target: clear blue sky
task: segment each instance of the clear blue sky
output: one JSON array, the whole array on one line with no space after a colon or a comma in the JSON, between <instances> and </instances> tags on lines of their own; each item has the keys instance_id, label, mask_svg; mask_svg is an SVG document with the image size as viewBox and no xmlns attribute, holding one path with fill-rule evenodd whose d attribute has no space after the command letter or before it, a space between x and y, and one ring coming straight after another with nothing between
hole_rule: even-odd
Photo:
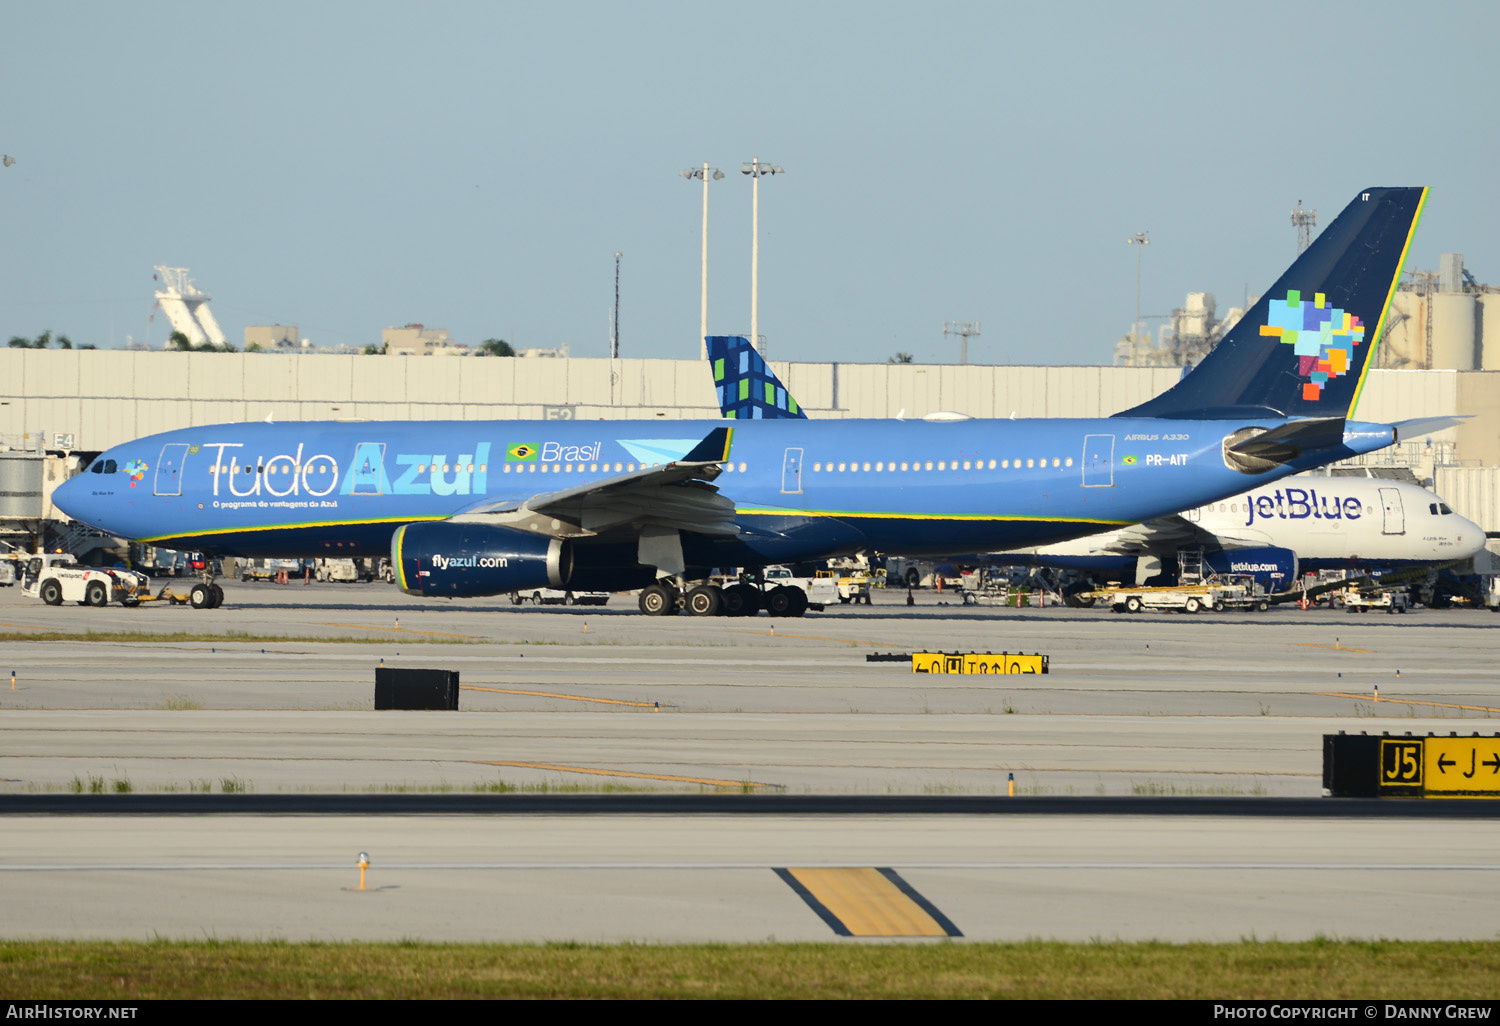
<instances>
[{"instance_id":1,"label":"clear blue sky","mask_svg":"<svg viewBox=\"0 0 1500 1026\"><path fill-rule=\"evenodd\" d=\"M1325 223L1366 185L1432 185L1413 263L1435 269L1440 252L1461 251L1479 280L1500 284L1500 134L1495 131L1500 6L1492 3L1132 4L660 3L11 3L0 48L0 149L18 162L0 170L0 338L52 330L101 346L166 336L164 317L148 327L154 263L190 267L236 346L246 324L295 323L318 344L377 342L382 328L417 320L469 343L500 336L523 346L569 344L576 356L606 355L615 250L623 251L622 346L625 356L690 357L698 352L700 191L677 173L706 159L729 174L711 192L709 330L749 330L750 184L738 168L756 154L788 171L762 183L760 324L772 358L881 362L900 349L925 362L956 362L957 342L941 335L945 319L982 321L970 360L1000 363L1107 363L1134 310L1135 253L1126 236L1147 229L1143 311L1166 314L1190 289L1216 292L1221 310L1266 287L1296 252L1289 211L1299 198Z\"/></svg>"}]
</instances>

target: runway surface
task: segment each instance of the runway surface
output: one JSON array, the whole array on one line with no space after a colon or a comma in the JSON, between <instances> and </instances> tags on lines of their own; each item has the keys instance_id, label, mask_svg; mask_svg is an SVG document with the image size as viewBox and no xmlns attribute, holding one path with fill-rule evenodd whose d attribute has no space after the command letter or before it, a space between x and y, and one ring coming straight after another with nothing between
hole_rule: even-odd
<instances>
[{"instance_id":1,"label":"runway surface","mask_svg":"<svg viewBox=\"0 0 1500 1026\"><path fill-rule=\"evenodd\" d=\"M1001 798L1015 781L1017 800L1139 796L1318 798L1323 733L1493 732L1500 724L1492 613L1418 611L1401 618L1281 609L1265 614L1123 617L1100 611L971 609L925 593L909 608L902 593L796 620L644 618L618 596L607 608L518 609L503 600L461 604L410 600L378 585L227 584L223 609L46 607L0 589L0 632L152 631L152 642L4 641L0 680L0 795L187 795L460 797L478 792L563 793L610 788L632 794ZM965 938L1237 939L1242 936L1494 937L1500 818L1359 818L1343 816L841 814L837 815L362 815L48 815L0 809L9 842L0 854L1 906L10 936L674 940L828 939L838 922L893 923L927 937L946 920ZM1018 678L914 675L902 664L864 662L869 651L957 650L1047 652L1052 673ZM464 686L459 713L371 712L374 669L380 665L458 669ZM358 893L357 852L371 853L370 890ZM864 914L906 901L911 916ZM210 642L172 636L178 632L216 633Z\"/></svg>"}]
</instances>

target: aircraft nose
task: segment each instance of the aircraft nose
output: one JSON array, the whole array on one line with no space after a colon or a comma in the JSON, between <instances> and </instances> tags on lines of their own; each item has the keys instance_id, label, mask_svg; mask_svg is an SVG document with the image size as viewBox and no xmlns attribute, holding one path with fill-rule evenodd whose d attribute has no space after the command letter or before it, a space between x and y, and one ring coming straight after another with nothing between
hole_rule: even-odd
<instances>
[{"instance_id":1,"label":"aircraft nose","mask_svg":"<svg viewBox=\"0 0 1500 1026\"><path fill-rule=\"evenodd\" d=\"M1465 518L1455 515L1456 524L1455 536L1458 553L1462 558L1468 558L1474 556L1485 548L1487 539L1485 532L1479 525Z\"/></svg>"},{"instance_id":2,"label":"aircraft nose","mask_svg":"<svg viewBox=\"0 0 1500 1026\"><path fill-rule=\"evenodd\" d=\"M77 474L62 483L55 488L52 495L53 505L73 519L81 519L82 509L82 499L86 491L85 483L81 479L83 474Z\"/></svg>"}]
</instances>

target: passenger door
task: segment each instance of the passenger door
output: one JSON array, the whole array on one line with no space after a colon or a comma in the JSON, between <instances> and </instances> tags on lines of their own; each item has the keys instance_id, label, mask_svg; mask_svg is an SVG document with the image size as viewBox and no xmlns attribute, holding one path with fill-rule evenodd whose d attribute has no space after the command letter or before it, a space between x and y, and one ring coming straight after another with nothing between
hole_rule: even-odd
<instances>
[{"instance_id":1,"label":"passenger door","mask_svg":"<svg viewBox=\"0 0 1500 1026\"><path fill-rule=\"evenodd\" d=\"M1383 535L1399 535L1405 533L1404 520L1404 511L1399 490L1394 488L1378 488L1383 510Z\"/></svg>"},{"instance_id":2,"label":"passenger door","mask_svg":"<svg viewBox=\"0 0 1500 1026\"><path fill-rule=\"evenodd\" d=\"M786 448L784 458L783 477L781 490L782 494L801 494L801 471L804 449L800 448Z\"/></svg>"},{"instance_id":3,"label":"passenger door","mask_svg":"<svg viewBox=\"0 0 1500 1026\"><path fill-rule=\"evenodd\" d=\"M1115 436L1098 434L1085 436L1082 465L1082 486L1086 488L1091 487L1113 487L1112 465Z\"/></svg>"},{"instance_id":4,"label":"passenger door","mask_svg":"<svg viewBox=\"0 0 1500 1026\"><path fill-rule=\"evenodd\" d=\"M157 466L154 481L154 494L158 496L180 496L182 492L182 466L188 447L186 443L171 443L163 446Z\"/></svg>"}]
</instances>

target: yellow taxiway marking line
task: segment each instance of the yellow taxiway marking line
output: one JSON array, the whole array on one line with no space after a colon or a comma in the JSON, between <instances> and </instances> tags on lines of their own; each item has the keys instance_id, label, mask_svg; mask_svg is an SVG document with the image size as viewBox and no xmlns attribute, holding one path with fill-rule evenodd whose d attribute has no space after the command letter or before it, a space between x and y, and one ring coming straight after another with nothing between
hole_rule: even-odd
<instances>
[{"instance_id":1,"label":"yellow taxiway marking line","mask_svg":"<svg viewBox=\"0 0 1500 1026\"><path fill-rule=\"evenodd\" d=\"M55 627L32 625L27 625L4 623L0 623L0 627L38 630L47 631L59 629Z\"/></svg>"},{"instance_id":2,"label":"yellow taxiway marking line","mask_svg":"<svg viewBox=\"0 0 1500 1026\"><path fill-rule=\"evenodd\" d=\"M777 633L773 630L765 631L743 630L728 630L727 633L783 638L790 638L808 640L819 640L862 645L869 645L878 643L865 639L853 639L783 633Z\"/></svg>"},{"instance_id":3,"label":"yellow taxiway marking line","mask_svg":"<svg viewBox=\"0 0 1500 1026\"><path fill-rule=\"evenodd\" d=\"M1373 650L1346 647L1338 645L1330 645L1311 643L1298 643L1299 647L1316 647L1331 650L1370 654Z\"/></svg>"},{"instance_id":4,"label":"yellow taxiway marking line","mask_svg":"<svg viewBox=\"0 0 1500 1026\"><path fill-rule=\"evenodd\" d=\"M340 627L348 627L371 630L414 634L431 636L486 640L480 636L462 634L426 631L371 625L344 623L320 622L313 622L313 625Z\"/></svg>"},{"instance_id":5,"label":"yellow taxiway marking line","mask_svg":"<svg viewBox=\"0 0 1500 1026\"><path fill-rule=\"evenodd\" d=\"M460 685L460 690L472 690L486 692L551 698L605 704L616 704L629 706L650 708L657 703L607 699L564 694L525 690L495 688L470 685Z\"/></svg>"},{"instance_id":6,"label":"yellow taxiway marking line","mask_svg":"<svg viewBox=\"0 0 1500 1026\"><path fill-rule=\"evenodd\" d=\"M951 922L940 922L938 912L890 870L871 868L789 868L778 873L840 935L867 937L951 936L960 935Z\"/></svg>"},{"instance_id":7,"label":"yellow taxiway marking line","mask_svg":"<svg viewBox=\"0 0 1500 1026\"><path fill-rule=\"evenodd\" d=\"M563 772L692 783L722 787L750 787L763 788L771 785L749 781L738 781L601 769L593 768L514 761L477 761L477 764L486 765L536 769Z\"/></svg>"},{"instance_id":8,"label":"yellow taxiway marking line","mask_svg":"<svg viewBox=\"0 0 1500 1026\"><path fill-rule=\"evenodd\" d=\"M1416 705L1474 711L1495 712L1500 714L1500 708L1472 705L1454 704L1403 698L1384 697L1376 699L1369 694L1335 693L1315 692L1314 694L1326 697L1334 697L1383 702L1381 703Z\"/></svg>"}]
</instances>

